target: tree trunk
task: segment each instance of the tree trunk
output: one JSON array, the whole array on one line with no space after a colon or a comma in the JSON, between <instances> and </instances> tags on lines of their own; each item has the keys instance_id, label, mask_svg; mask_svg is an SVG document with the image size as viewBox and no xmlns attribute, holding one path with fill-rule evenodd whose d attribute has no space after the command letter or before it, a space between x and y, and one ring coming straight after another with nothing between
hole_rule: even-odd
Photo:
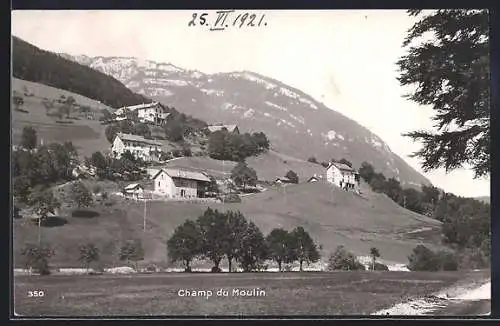
<instances>
[{"instance_id":1,"label":"tree trunk","mask_svg":"<svg viewBox=\"0 0 500 326\"><path fill-rule=\"evenodd\" d=\"M220 269L219 266L221 259L217 259L213 260L214 264L214 269L217 271L215 272L219 272Z\"/></svg>"},{"instance_id":2,"label":"tree trunk","mask_svg":"<svg viewBox=\"0 0 500 326\"><path fill-rule=\"evenodd\" d=\"M282 272L282 262L280 259L278 262L279 272Z\"/></svg>"},{"instance_id":3,"label":"tree trunk","mask_svg":"<svg viewBox=\"0 0 500 326\"><path fill-rule=\"evenodd\" d=\"M375 257L372 257L372 271L375 271L375 264L376 260L375 262Z\"/></svg>"},{"instance_id":4,"label":"tree trunk","mask_svg":"<svg viewBox=\"0 0 500 326\"><path fill-rule=\"evenodd\" d=\"M300 262L300 272L304 271L303 270L303 260L298 261Z\"/></svg>"},{"instance_id":5,"label":"tree trunk","mask_svg":"<svg viewBox=\"0 0 500 326\"><path fill-rule=\"evenodd\" d=\"M233 272L232 271L232 261L233 257L232 256L228 256L228 259L229 273Z\"/></svg>"}]
</instances>

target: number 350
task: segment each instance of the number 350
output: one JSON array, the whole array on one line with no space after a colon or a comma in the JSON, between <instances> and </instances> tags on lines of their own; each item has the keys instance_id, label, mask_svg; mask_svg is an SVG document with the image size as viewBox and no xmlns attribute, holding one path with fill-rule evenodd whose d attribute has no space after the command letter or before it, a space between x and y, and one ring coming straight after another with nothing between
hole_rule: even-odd
<instances>
[{"instance_id":1,"label":"number 350","mask_svg":"<svg viewBox=\"0 0 500 326\"><path fill-rule=\"evenodd\" d=\"M44 291L38 290L40 291L28 291L28 297L44 297Z\"/></svg>"}]
</instances>

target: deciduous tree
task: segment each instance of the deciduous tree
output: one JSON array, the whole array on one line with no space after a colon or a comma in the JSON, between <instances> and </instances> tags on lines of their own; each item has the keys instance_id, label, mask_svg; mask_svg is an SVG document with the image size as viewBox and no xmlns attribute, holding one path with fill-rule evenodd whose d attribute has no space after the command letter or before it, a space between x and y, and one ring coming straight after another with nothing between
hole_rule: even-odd
<instances>
[{"instance_id":1,"label":"deciduous tree","mask_svg":"<svg viewBox=\"0 0 500 326\"><path fill-rule=\"evenodd\" d=\"M91 264L92 263L98 261L100 256L99 251L95 244L91 243L86 243L81 245L80 245L79 249L80 253L79 260L87 270L87 272L89 268Z\"/></svg>"},{"instance_id":2,"label":"deciduous tree","mask_svg":"<svg viewBox=\"0 0 500 326\"><path fill-rule=\"evenodd\" d=\"M320 258L320 254L317 246L312 239L307 231L305 231L303 227L296 227L290 234L292 241L293 245L293 249L298 260L300 265L300 271L303 271L303 262L309 263L318 261Z\"/></svg>"},{"instance_id":3,"label":"deciduous tree","mask_svg":"<svg viewBox=\"0 0 500 326\"><path fill-rule=\"evenodd\" d=\"M224 238L222 240L225 254L228 261L229 272L232 272L232 265L233 259L239 259L243 253L244 239L245 233L248 227L248 223L242 213L238 211L237 212L229 211L226 214L226 224L225 228L226 230Z\"/></svg>"},{"instance_id":4,"label":"deciduous tree","mask_svg":"<svg viewBox=\"0 0 500 326\"><path fill-rule=\"evenodd\" d=\"M292 183L298 184L299 180L299 178L296 172L290 170L286 173L285 177L289 179Z\"/></svg>"},{"instance_id":5,"label":"deciduous tree","mask_svg":"<svg viewBox=\"0 0 500 326\"><path fill-rule=\"evenodd\" d=\"M377 247L371 247L370 251L370 255L372 259L372 270L375 270L376 260L376 259L380 257L380 253Z\"/></svg>"},{"instance_id":6,"label":"deciduous tree","mask_svg":"<svg viewBox=\"0 0 500 326\"><path fill-rule=\"evenodd\" d=\"M243 187L244 190L248 186L255 186L258 180L256 171L248 166L245 162L239 162L233 169L231 172L231 177L235 184Z\"/></svg>"},{"instance_id":7,"label":"deciduous tree","mask_svg":"<svg viewBox=\"0 0 500 326\"><path fill-rule=\"evenodd\" d=\"M242 240L241 251L238 257L238 261L242 269L246 272L257 270L261 266L263 262L268 256L268 251L266 243L263 235L259 228L251 221L250 221L242 236Z\"/></svg>"},{"instance_id":8,"label":"deciduous tree","mask_svg":"<svg viewBox=\"0 0 500 326\"><path fill-rule=\"evenodd\" d=\"M196 222L200 229L203 240L201 251L203 255L214 263L213 272L219 272L221 271L219 266L221 261L225 255L225 246L222 240L226 235L227 216L219 211L208 208L197 220Z\"/></svg>"},{"instance_id":9,"label":"deciduous tree","mask_svg":"<svg viewBox=\"0 0 500 326\"><path fill-rule=\"evenodd\" d=\"M370 183L375 173L373 166L369 163L367 162L363 162L359 170L360 177L364 179L367 183Z\"/></svg>"},{"instance_id":10,"label":"deciduous tree","mask_svg":"<svg viewBox=\"0 0 500 326\"><path fill-rule=\"evenodd\" d=\"M270 232L266 238L267 245L269 249L269 254L272 259L277 262L279 271L280 273L282 270L282 263L286 263L294 261L292 249L290 245L291 239L289 232L281 228L275 228Z\"/></svg>"},{"instance_id":11,"label":"deciduous tree","mask_svg":"<svg viewBox=\"0 0 500 326\"><path fill-rule=\"evenodd\" d=\"M37 144L37 133L35 129L29 126L27 126L23 128L23 129L21 137L21 146L27 149L32 149L36 148Z\"/></svg>"},{"instance_id":12,"label":"deciduous tree","mask_svg":"<svg viewBox=\"0 0 500 326\"><path fill-rule=\"evenodd\" d=\"M26 269L34 269L38 273L42 275L46 275L50 274L49 259L55 255L54 249L46 245L34 244L27 243L21 250L21 254L24 258L24 264Z\"/></svg>"},{"instance_id":13,"label":"deciduous tree","mask_svg":"<svg viewBox=\"0 0 500 326\"><path fill-rule=\"evenodd\" d=\"M83 183L79 181L75 182L71 185L71 198L74 203L80 209L83 207L87 207L91 205L93 201L93 198L91 193Z\"/></svg>"},{"instance_id":14,"label":"deciduous tree","mask_svg":"<svg viewBox=\"0 0 500 326\"><path fill-rule=\"evenodd\" d=\"M191 271L190 263L196 256L202 253L201 251L203 243L203 239L200 228L198 227L196 223L190 220L186 220L184 223L177 227L172 235L167 242L167 246L168 258L173 262L182 261L184 264L186 273Z\"/></svg>"},{"instance_id":15,"label":"deciduous tree","mask_svg":"<svg viewBox=\"0 0 500 326\"><path fill-rule=\"evenodd\" d=\"M135 264L135 269L138 270L138 261L143 260L144 258L144 251L142 243L138 238L134 240L129 240L125 242L122 246L120 250L119 259L123 261L123 260L127 261L127 265L132 260Z\"/></svg>"}]
</instances>

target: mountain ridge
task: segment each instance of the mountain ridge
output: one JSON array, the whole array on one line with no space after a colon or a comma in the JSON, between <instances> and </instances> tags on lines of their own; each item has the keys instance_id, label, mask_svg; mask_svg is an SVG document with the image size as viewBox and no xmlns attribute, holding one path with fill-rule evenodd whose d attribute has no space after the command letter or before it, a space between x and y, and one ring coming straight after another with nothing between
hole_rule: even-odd
<instances>
[{"instance_id":1,"label":"mountain ridge","mask_svg":"<svg viewBox=\"0 0 500 326\"><path fill-rule=\"evenodd\" d=\"M344 158L352 161L357 168L362 162L367 161L374 165L375 169L388 177L394 177L400 180L404 186L418 187L422 184L432 183L391 150L381 138L354 120L339 113L298 88L286 84L276 79L248 70L207 74L194 70L183 69L169 62L158 62L151 60L143 60L132 57L77 56L59 53L61 56L112 76L134 92L175 107L181 112L192 115L211 123L237 123L243 131L264 131L268 136L274 149L282 153L305 159L314 155L319 161Z\"/></svg>"}]
</instances>

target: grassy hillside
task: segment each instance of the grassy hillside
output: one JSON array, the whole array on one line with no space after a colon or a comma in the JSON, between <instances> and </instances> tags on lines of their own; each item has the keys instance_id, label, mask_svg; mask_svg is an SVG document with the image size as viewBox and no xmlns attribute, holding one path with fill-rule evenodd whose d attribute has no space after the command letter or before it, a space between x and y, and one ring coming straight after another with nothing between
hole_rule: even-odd
<instances>
[{"instance_id":1,"label":"grassy hillside","mask_svg":"<svg viewBox=\"0 0 500 326\"><path fill-rule=\"evenodd\" d=\"M101 125L100 121L83 119L77 120L69 120L73 123L63 124L56 123L57 119L48 115L46 109L43 104L44 99L55 102L55 109L57 109L57 101L62 95L66 97L72 96L78 104L89 107L95 112L110 108L96 101L80 95L41 84L14 78L12 80L12 91L21 94L27 89L34 96L23 96L24 103L22 107L22 111L16 111L13 106L11 110L12 118L12 141L15 145L19 142L22 130L26 126L30 126L37 130L39 140L42 139L45 143L54 141L59 142L72 141L80 155L89 155L95 151L100 151L109 150L109 144L106 139L104 133L105 126Z\"/></svg>"},{"instance_id":2,"label":"grassy hillside","mask_svg":"<svg viewBox=\"0 0 500 326\"><path fill-rule=\"evenodd\" d=\"M325 170L321 165L312 163L285 155L274 151L270 151L255 157L251 157L246 160L247 164L252 168L256 170L259 180L272 181L278 177L282 177L290 170L295 171L299 177L299 182L305 181L315 174L321 175L325 174ZM237 163L230 161L222 161L216 160L206 157L185 157L183 158L175 159L168 163L168 166L175 167L184 167L196 170L205 171L219 177L224 176L229 176L232 169Z\"/></svg>"},{"instance_id":3,"label":"grassy hillside","mask_svg":"<svg viewBox=\"0 0 500 326\"><path fill-rule=\"evenodd\" d=\"M343 244L358 255L368 255L370 247L374 246L380 249L383 261L397 263L406 263L411 250L420 242L424 242L432 248L438 247L440 222L415 214L400 207L384 196L365 191L361 197L352 193L348 193L321 182L309 184L290 185L283 189L269 189L262 193L244 197L242 203L226 204L210 204L210 207L222 210L240 210L249 219L255 222L266 234L275 227L291 229L297 226L303 226L319 244L323 245L323 254L326 258L338 245ZM93 241L102 249L102 262L115 266L123 264L116 259L120 244L127 239L143 238L146 255L145 263L153 262L162 265L169 265L166 261L166 241L176 227L188 218L194 219L202 213L209 205L205 204L164 202L147 202L147 226L145 234L143 228L144 204L131 201L127 201L113 207L104 207L98 206L93 208L98 214L93 217L72 217L70 211L62 209L61 218L55 226L42 226L42 239L55 246L57 254L53 259L54 266L79 266L78 257L78 245L85 241ZM37 240L37 226L29 221L22 219L14 221L14 244L15 266L22 265L19 254L25 242L32 242ZM414 232L425 229L425 235Z\"/></svg>"},{"instance_id":4,"label":"grassy hillside","mask_svg":"<svg viewBox=\"0 0 500 326\"><path fill-rule=\"evenodd\" d=\"M12 92L22 95L24 103L21 108L21 111L15 110L14 106L11 107L12 121L12 141L15 145L19 142L22 130L26 126L30 126L37 130L39 140L43 139L44 143L53 142L57 142L72 141L81 156L89 156L96 151L110 151L110 143L106 140L105 133L106 125L102 125L98 120L88 120L84 118L65 120L65 124L57 123L58 118L47 115L47 111L43 104L44 99L54 102L54 111L62 104L56 102L62 96L67 97L72 96L75 100L77 105L88 107L99 117L103 109L113 110L111 108L97 101L75 93L41 84L16 78L12 78ZM172 148L173 144L167 141L162 141L164 144L164 150L167 151ZM31 96L24 96L25 89L33 95Z\"/></svg>"}]
</instances>

